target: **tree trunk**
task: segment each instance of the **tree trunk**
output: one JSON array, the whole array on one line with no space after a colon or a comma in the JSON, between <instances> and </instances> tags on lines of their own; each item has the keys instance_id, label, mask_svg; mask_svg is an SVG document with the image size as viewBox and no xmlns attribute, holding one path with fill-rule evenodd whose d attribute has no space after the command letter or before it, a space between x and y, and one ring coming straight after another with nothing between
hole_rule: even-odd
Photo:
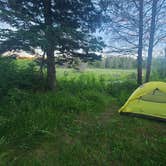
<instances>
[{"instance_id":1,"label":"tree trunk","mask_svg":"<svg viewBox=\"0 0 166 166\"><path fill-rule=\"evenodd\" d=\"M153 50L154 38L155 30L156 22L155 24L156 18L157 2L159 0L153 0L152 7L152 15L151 20L150 35L149 43L148 52L147 64L146 71L146 77L145 82L149 82L150 78L151 68L152 58Z\"/></svg>"},{"instance_id":2,"label":"tree trunk","mask_svg":"<svg viewBox=\"0 0 166 166\"><path fill-rule=\"evenodd\" d=\"M56 86L55 64L54 49L54 39L53 26L52 13L51 9L52 7L51 0L43 0L44 10L44 16L46 28L45 31L45 35L47 42L46 54L47 56L47 85L49 90L55 90Z\"/></svg>"},{"instance_id":3,"label":"tree trunk","mask_svg":"<svg viewBox=\"0 0 166 166\"><path fill-rule=\"evenodd\" d=\"M43 79L44 75L43 70L45 58L45 51L44 51L42 56L40 60L39 58L40 62L40 69L39 70L41 79Z\"/></svg>"},{"instance_id":4,"label":"tree trunk","mask_svg":"<svg viewBox=\"0 0 166 166\"><path fill-rule=\"evenodd\" d=\"M49 48L46 53L47 55L47 85L49 90L55 90L56 88L56 75L55 64L54 49Z\"/></svg>"},{"instance_id":5,"label":"tree trunk","mask_svg":"<svg viewBox=\"0 0 166 166\"><path fill-rule=\"evenodd\" d=\"M140 85L142 84L142 56L143 42L142 44L143 36L143 0L140 0L139 3L139 42L138 49L137 64L137 84Z\"/></svg>"}]
</instances>

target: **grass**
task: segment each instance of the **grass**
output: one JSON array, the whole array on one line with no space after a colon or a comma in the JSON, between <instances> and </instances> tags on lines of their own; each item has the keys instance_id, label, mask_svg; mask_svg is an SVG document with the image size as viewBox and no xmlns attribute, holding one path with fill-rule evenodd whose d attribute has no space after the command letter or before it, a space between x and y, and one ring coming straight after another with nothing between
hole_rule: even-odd
<instances>
[{"instance_id":1,"label":"grass","mask_svg":"<svg viewBox=\"0 0 166 166\"><path fill-rule=\"evenodd\" d=\"M66 69L58 68L57 71L57 76L58 78L62 78L77 79L79 75L84 76L92 76L93 78L95 77L97 79L102 79L106 81L120 80L124 80L127 76L136 77L136 70L129 70L113 69L87 69L83 72L79 72L74 70L75 69Z\"/></svg>"},{"instance_id":2,"label":"grass","mask_svg":"<svg viewBox=\"0 0 166 166\"><path fill-rule=\"evenodd\" d=\"M57 93L45 93L38 91L27 90L27 86L17 86L8 89L4 96L1 96L0 107L0 165L3 166L9 165L14 166L30 166L53 166L55 165L70 166L90 165L105 166L127 165L164 166L166 162L165 155L166 157L166 136L165 124L149 120L119 115L117 111L136 87L135 80L135 71L131 70L126 71L118 70L98 70L89 69L82 73L77 72L71 69L57 69L58 85L58 89ZM30 80L27 75L26 82ZM17 74L14 76L17 78Z\"/></svg>"}]
</instances>

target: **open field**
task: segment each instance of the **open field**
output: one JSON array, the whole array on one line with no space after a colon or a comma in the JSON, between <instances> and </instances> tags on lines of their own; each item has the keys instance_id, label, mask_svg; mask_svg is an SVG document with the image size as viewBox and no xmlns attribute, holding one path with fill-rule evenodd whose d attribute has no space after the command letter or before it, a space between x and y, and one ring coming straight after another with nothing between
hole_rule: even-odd
<instances>
[{"instance_id":1,"label":"open field","mask_svg":"<svg viewBox=\"0 0 166 166\"><path fill-rule=\"evenodd\" d=\"M93 69L95 68L89 69L84 70L86 71L80 72L73 70L75 69L70 69L58 68L57 71L57 77L60 79L66 76L67 77L70 79L76 79L80 76L88 76L88 77L92 76L94 78L98 79L102 79L106 81L122 80L126 78L126 76L130 76L133 77L133 80L136 76L136 70L132 69L134 70L130 70L114 69Z\"/></svg>"},{"instance_id":2,"label":"open field","mask_svg":"<svg viewBox=\"0 0 166 166\"><path fill-rule=\"evenodd\" d=\"M117 112L120 107L127 99L137 86L135 82L136 75L134 70L118 70L88 69L82 73L69 69L57 69L58 89L56 93L46 93L36 90L38 87L30 84L30 81L34 81L32 71L22 74L17 67L11 66L11 71L9 66L6 65L0 68L1 86L1 92L0 109L0 166L12 165L21 166L23 165L28 166L62 166L90 166L94 165L99 166L117 166L121 165L148 166L165 166L166 160L166 127L164 123L126 116L122 116ZM20 81L11 82L16 79ZM27 63L24 61L23 67ZM32 90L28 89L32 86Z\"/></svg>"}]
</instances>

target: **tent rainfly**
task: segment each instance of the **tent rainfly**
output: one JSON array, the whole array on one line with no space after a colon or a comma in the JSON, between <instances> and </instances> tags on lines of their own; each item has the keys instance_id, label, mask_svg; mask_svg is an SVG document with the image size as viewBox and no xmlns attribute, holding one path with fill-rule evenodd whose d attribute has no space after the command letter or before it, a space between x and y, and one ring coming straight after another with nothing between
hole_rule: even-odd
<instances>
[{"instance_id":1,"label":"tent rainfly","mask_svg":"<svg viewBox=\"0 0 166 166\"><path fill-rule=\"evenodd\" d=\"M137 89L135 91L129 98L127 102L124 105L119 111L120 113L132 115L140 117L146 117L152 119L156 119L164 121L166 121L166 83L162 82L150 82L144 84Z\"/></svg>"}]
</instances>

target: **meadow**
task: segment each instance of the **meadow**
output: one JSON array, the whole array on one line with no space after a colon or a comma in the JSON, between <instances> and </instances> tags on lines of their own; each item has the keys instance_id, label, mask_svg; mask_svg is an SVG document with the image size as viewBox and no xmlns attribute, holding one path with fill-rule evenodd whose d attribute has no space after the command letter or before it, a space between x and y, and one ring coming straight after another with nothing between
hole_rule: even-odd
<instances>
[{"instance_id":1,"label":"meadow","mask_svg":"<svg viewBox=\"0 0 166 166\"><path fill-rule=\"evenodd\" d=\"M136 70L104 69L86 69L83 73L73 69L57 68L57 80L58 88L56 92L45 92L44 88L45 84L44 80L39 78L35 64L26 61L0 60L0 128L0 165L4 166L8 165L13 166L56 166L94 166L114 166L119 165L130 166L164 166L166 163L166 137L165 123L133 117L119 115L118 110L124 103L137 86L136 83Z\"/></svg>"}]
</instances>

